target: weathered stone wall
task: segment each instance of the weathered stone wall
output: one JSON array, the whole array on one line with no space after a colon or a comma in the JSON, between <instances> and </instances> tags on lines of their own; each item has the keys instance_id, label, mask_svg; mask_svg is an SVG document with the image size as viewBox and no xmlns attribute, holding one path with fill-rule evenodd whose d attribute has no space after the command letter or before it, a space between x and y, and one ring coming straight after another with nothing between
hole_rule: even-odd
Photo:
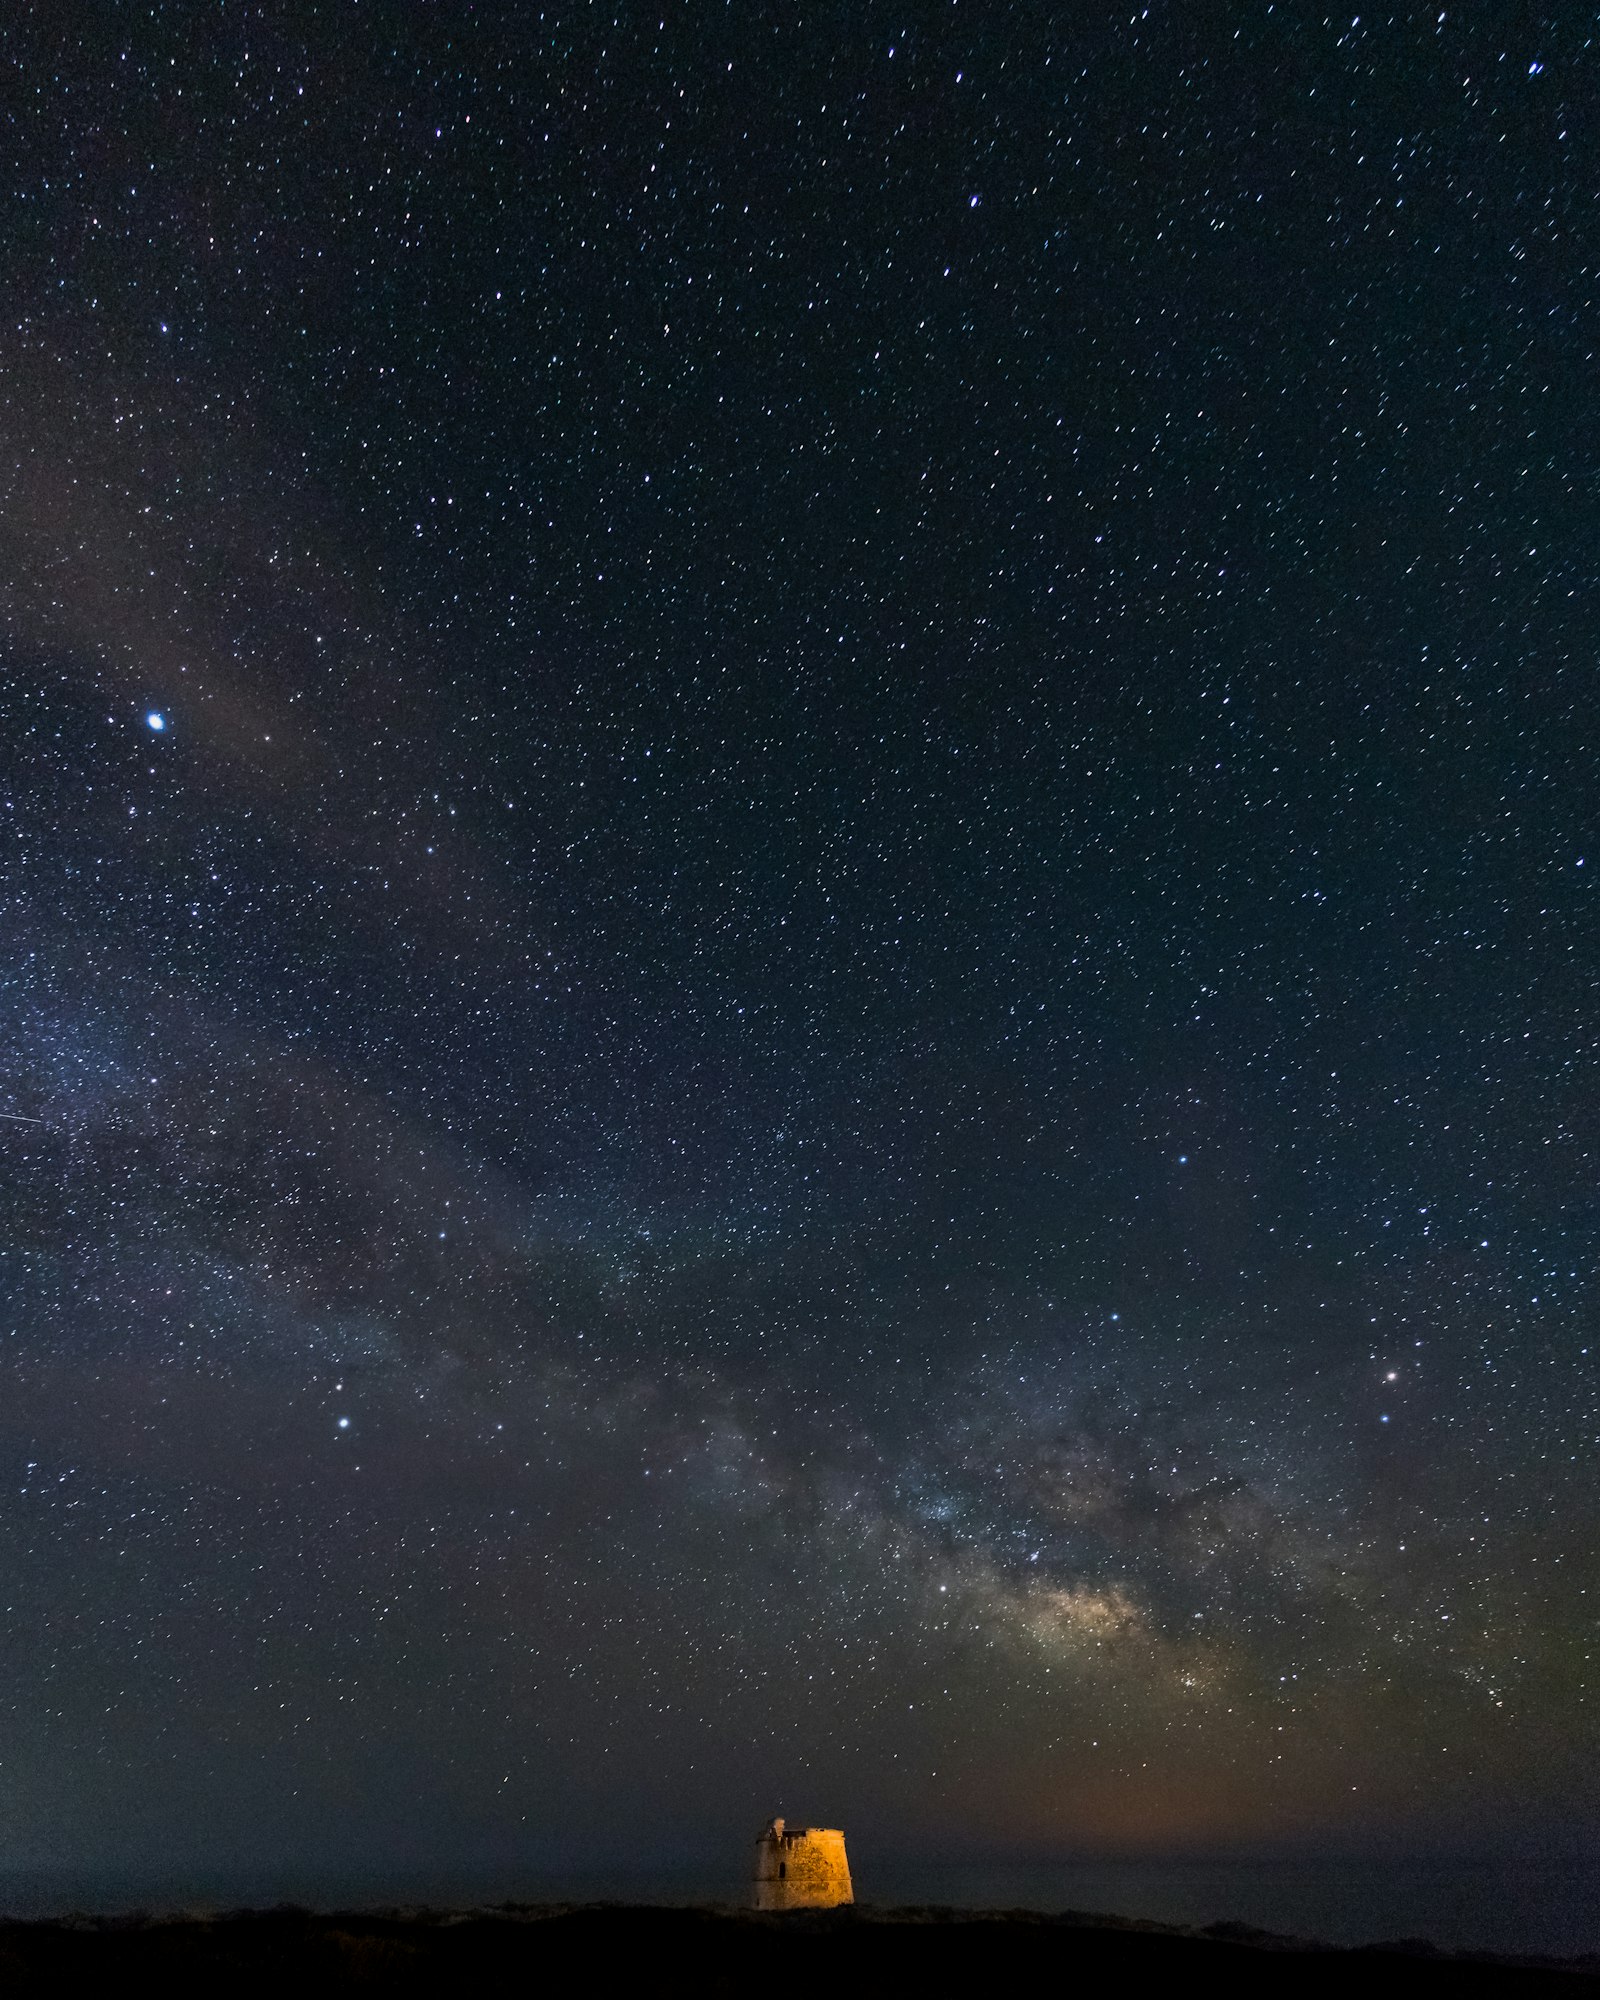
<instances>
[{"instance_id":1,"label":"weathered stone wall","mask_svg":"<svg viewBox=\"0 0 1600 2000\"><path fill-rule=\"evenodd\" d=\"M770 1828L757 1838L753 1904L760 1911L831 1907L854 1901L843 1833L835 1829L802 1828L777 1830Z\"/></svg>"}]
</instances>

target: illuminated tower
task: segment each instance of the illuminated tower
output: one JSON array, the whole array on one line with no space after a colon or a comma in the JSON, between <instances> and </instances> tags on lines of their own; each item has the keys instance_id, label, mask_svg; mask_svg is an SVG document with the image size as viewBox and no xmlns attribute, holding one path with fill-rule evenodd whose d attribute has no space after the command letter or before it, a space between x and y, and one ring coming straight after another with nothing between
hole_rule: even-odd
<instances>
[{"instance_id":1,"label":"illuminated tower","mask_svg":"<svg viewBox=\"0 0 1600 2000\"><path fill-rule=\"evenodd\" d=\"M832 1907L854 1901L843 1833L836 1829L787 1828L782 1818L774 1818L757 1838L753 1884L753 1903L756 1910L771 1911Z\"/></svg>"}]
</instances>

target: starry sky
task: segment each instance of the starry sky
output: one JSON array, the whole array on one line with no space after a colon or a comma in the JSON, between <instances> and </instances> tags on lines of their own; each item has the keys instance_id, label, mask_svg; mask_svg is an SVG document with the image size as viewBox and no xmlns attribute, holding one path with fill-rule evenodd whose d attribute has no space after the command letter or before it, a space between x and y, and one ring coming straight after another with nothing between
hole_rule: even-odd
<instances>
[{"instance_id":1,"label":"starry sky","mask_svg":"<svg viewBox=\"0 0 1600 2000\"><path fill-rule=\"evenodd\" d=\"M456 1866L720 1853L778 1810L879 1844L1019 1854L1559 1847L1600 1829L1594 1700L1597 1158L1596 47L1582 10L1326 12L1293 4L692 6L243 5L18 9L0 30L8 86L0 371L0 1740L0 1868Z\"/></svg>"}]
</instances>

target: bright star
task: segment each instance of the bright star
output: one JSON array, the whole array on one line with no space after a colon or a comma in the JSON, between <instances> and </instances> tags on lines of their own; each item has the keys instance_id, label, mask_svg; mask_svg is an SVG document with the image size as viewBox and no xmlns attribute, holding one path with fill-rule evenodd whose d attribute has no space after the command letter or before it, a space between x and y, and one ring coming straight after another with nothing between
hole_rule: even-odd
<instances>
[{"instance_id":1,"label":"bright star","mask_svg":"<svg viewBox=\"0 0 1600 2000\"><path fill-rule=\"evenodd\" d=\"M156 711L151 711L146 714L145 720L148 728L152 731L158 733L164 732L166 725L166 719L163 713Z\"/></svg>"},{"instance_id":2,"label":"bright star","mask_svg":"<svg viewBox=\"0 0 1600 2000\"><path fill-rule=\"evenodd\" d=\"M342 1416L337 1421L337 1427L341 1430L346 1430L350 1427L351 1419L347 1416Z\"/></svg>"}]
</instances>

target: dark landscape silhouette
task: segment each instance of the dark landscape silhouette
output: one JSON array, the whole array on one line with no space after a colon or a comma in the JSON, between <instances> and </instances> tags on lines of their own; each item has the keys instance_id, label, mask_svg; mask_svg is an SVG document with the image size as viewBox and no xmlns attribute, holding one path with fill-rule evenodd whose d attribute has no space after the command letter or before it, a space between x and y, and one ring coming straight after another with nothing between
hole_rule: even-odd
<instances>
[{"instance_id":1,"label":"dark landscape silhouette","mask_svg":"<svg viewBox=\"0 0 1600 2000\"><path fill-rule=\"evenodd\" d=\"M1159 1987L1239 1994L1444 1996L1580 1995L1600 1988L1600 1954L1564 1960L1449 1953L1421 1939L1341 1948L1224 1922L1197 1929L1085 1913L854 1907L773 1914L723 1906L688 1908L556 1904L459 1911L407 1910L317 1913L293 1907L201 1917L136 1915L0 1924L0 1981L11 1991L441 1992L482 1993L641 1989L664 1998L823 1987L831 1994L961 1994L999 1981L1038 1990L1058 1982L1095 1982L1140 1991Z\"/></svg>"}]
</instances>

